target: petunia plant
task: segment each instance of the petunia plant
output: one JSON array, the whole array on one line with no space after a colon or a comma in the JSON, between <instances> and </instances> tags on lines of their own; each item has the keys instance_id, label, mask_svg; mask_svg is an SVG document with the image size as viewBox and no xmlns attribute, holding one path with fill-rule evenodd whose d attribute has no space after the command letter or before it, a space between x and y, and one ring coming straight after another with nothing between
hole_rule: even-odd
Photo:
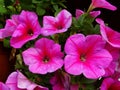
<instances>
[{"instance_id":1,"label":"petunia plant","mask_svg":"<svg viewBox=\"0 0 120 90\"><path fill-rule=\"evenodd\" d=\"M13 72L9 75L5 83L0 82L0 90L119 90L120 88L120 59L119 61L120 55L120 33L109 27L109 24L106 24L104 20L103 20L98 16L102 13L98 8L102 8L114 11L118 8L105 0L91 0L91 4L87 10L81 10L77 8L73 16L64 4L65 0L56 0L58 1L50 0L45 0L41 1L37 0L26 0L25 4L22 0L15 0L15 6L10 8L4 8L7 13L7 9L13 10L14 9L16 10L14 14L11 14L11 18L7 19L4 26L0 30L0 39L6 40L9 42L5 43L13 50L12 55L14 54L16 59ZM9 0L12 2L14 0Z\"/></svg>"}]
</instances>

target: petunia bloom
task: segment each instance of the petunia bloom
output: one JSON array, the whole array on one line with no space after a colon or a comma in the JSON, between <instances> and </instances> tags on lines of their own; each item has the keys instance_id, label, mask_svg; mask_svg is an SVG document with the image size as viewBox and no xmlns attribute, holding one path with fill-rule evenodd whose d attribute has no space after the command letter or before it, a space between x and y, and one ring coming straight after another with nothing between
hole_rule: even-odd
<instances>
[{"instance_id":1,"label":"petunia bloom","mask_svg":"<svg viewBox=\"0 0 120 90\"><path fill-rule=\"evenodd\" d=\"M10 90L8 86L1 82L0 83L0 90Z\"/></svg>"},{"instance_id":2,"label":"petunia bloom","mask_svg":"<svg viewBox=\"0 0 120 90\"><path fill-rule=\"evenodd\" d=\"M10 40L10 45L14 47L15 48L21 48L25 43L38 37L39 34L40 36L41 29L40 24L39 24L37 15L33 12L25 11L23 10L19 16L19 23L20 23L17 27L13 34L12 35L11 39Z\"/></svg>"},{"instance_id":3,"label":"petunia bloom","mask_svg":"<svg viewBox=\"0 0 120 90\"><path fill-rule=\"evenodd\" d=\"M44 16L43 19L43 27L41 33L42 31L42 34L46 36L51 35L58 33L66 32L71 25L72 21L72 15L66 10L62 10L61 13L60 11L56 17L50 16Z\"/></svg>"},{"instance_id":4,"label":"petunia bloom","mask_svg":"<svg viewBox=\"0 0 120 90\"><path fill-rule=\"evenodd\" d=\"M96 19L97 23L101 24L100 25L100 32L102 36L104 39L105 40L112 46L116 48L120 48L120 33L116 31L105 25L103 20L98 18Z\"/></svg>"},{"instance_id":5,"label":"petunia bloom","mask_svg":"<svg viewBox=\"0 0 120 90\"><path fill-rule=\"evenodd\" d=\"M7 37L12 36L12 35L16 28L19 23L18 19L19 15L12 15L11 19L6 20L6 23L5 28L0 29L0 38L2 38L2 39Z\"/></svg>"},{"instance_id":6,"label":"petunia bloom","mask_svg":"<svg viewBox=\"0 0 120 90\"><path fill-rule=\"evenodd\" d=\"M52 83L52 90L79 90L79 85L77 84L71 84L70 81L70 77L67 73L61 72L57 71L59 72L55 72L55 74L50 80L51 85Z\"/></svg>"},{"instance_id":7,"label":"petunia bloom","mask_svg":"<svg viewBox=\"0 0 120 90\"><path fill-rule=\"evenodd\" d=\"M117 67L116 68L120 55L120 49L116 48L111 46L110 44L106 43L105 48L106 49L109 51L112 56L113 60L107 68L105 68L105 76L104 74L105 77L113 75Z\"/></svg>"},{"instance_id":8,"label":"petunia bloom","mask_svg":"<svg viewBox=\"0 0 120 90\"><path fill-rule=\"evenodd\" d=\"M115 80L112 78L108 78L104 79L101 85L100 90L120 90L120 81Z\"/></svg>"},{"instance_id":9,"label":"petunia bloom","mask_svg":"<svg viewBox=\"0 0 120 90\"><path fill-rule=\"evenodd\" d=\"M92 0L91 6L93 9L96 8L103 8L108 9L113 11L117 9L116 7L105 0Z\"/></svg>"},{"instance_id":10,"label":"petunia bloom","mask_svg":"<svg viewBox=\"0 0 120 90\"><path fill-rule=\"evenodd\" d=\"M82 14L86 13L85 12L79 9L76 9L76 13L75 13L77 20ZM90 14L91 17L96 18L97 16L101 14L101 12L99 11L91 11Z\"/></svg>"},{"instance_id":11,"label":"petunia bloom","mask_svg":"<svg viewBox=\"0 0 120 90\"><path fill-rule=\"evenodd\" d=\"M6 84L10 89L11 90L24 90L22 89L27 90L48 90L48 88L38 85L33 82L32 82L25 77L21 72L17 71L18 72L14 72L9 75L7 81L6 80Z\"/></svg>"},{"instance_id":12,"label":"petunia bloom","mask_svg":"<svg viewBox=\"0 0 120 90\"><path fill-rule=\"evenodd\" d=\"M65 44L65 51L67 55L66 55L64 64L66 72L67 72L73 75L79 75L83 74L84 76L88 78L95 79L100 77L104 75L105 74L105 70L103 70L107 67L108 67L112 60L112 57L110 53L105 49L104 50L105 42L100 35L89 35L85 37L83 34L76 34L71 36L67 39L67 40Z\"/></svg>"},{"instance_id":13,"label":"petunia bloom","mask_svg":"<svg viewBox=\"0 0 120 90\"><path fill-rule=\"evenodd\" d=\"M22 53L24 62L25 62L25 64L29 66L29 70L34 73L43 74L45 74L49 72L50 73L56 71L56 70L61 68L63 65L63 61L62 56L63 58L63 53L61 52L61 48L59 44L56 43L52 40L46 38L43 38L39 39L37 42L36 40L35 46L30 48L26 50Z\"/></svg>"}]
</instances>

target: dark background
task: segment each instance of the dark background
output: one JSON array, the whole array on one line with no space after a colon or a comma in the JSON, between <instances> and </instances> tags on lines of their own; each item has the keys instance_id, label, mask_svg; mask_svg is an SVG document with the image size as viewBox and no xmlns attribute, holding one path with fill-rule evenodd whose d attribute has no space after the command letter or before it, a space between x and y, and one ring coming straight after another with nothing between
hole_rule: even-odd
<instances>
[{"instance_id":1,"label":"dark background","mask_svg":"<svg viewBox=\"0 0 120 90\"><path fill-rule=\"evenodd\" d=\"M120 0L105 0L107 1L118 8L117 9L116 11L113 11L105 9L100 9L100 8L96 10L101 10L101 15L99 17L103 19L105 22L106 23L108 23L109 27L110 27L115 30L120 32ZM84 10L88 9L89 6L91 2L91 0L67 0L66 6L67 5L69 11L74 15L75 15L75 10L78 9Z\"/></svg>"}]
</instances>

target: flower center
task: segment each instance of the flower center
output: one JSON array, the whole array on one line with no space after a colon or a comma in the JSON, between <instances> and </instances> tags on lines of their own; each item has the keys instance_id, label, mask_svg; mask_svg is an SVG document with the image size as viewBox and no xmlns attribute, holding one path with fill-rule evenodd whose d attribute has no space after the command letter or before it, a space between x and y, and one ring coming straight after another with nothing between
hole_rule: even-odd
<instances>
[{"instance_id":1,"label":"flower center","mask_svg":"<svg viewBox=\"0 0 120 90\"><path fill-rule=\"evenodd\" d=\"M80 57L80 60L84 62L85 61L86 61L85 53L84 55L83 53Z\"/></svg>"},{"instance_id":2,"label":"flower center","mask_svg":"<svg viewBox=\"0 0 120 90\"><path fill-rule=\"evenodd\" d=\"M46 55L43 59L43 62L46 63L50 60L49 59Z\"/></svg>"},{"instance_id":3,"label":"flower center","mask_svg":"<svg viewBox=\"0 0 120 90\"><path fill-rule=\"evenodd\" d=\"M60 24L59 26L57 26L58 31L59 30L63 28Z\"/></svg>"},{"instance_id":4,"label":"flower center","mask_svg":"<svg viewBox=\"0 0 120 90\"><path fill-rule=\"evenodd\" d=\"M32 29L28 29L28 33L27 31L28 35L32 36L33 34L33 30Z\"/></svg>"}]
</instances>

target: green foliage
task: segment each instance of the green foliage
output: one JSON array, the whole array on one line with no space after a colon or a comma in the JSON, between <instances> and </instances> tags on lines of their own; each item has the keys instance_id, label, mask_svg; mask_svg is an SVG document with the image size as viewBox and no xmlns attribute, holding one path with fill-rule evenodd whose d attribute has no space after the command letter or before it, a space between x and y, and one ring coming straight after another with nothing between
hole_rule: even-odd
<instances>
[{"instance_id":1,"label":"green foliage","mask_svg":"<svg viewBox=\"0 0 120 90\"><path fill-rule=\"evenodd\" d=\"M89 15L89 13L86 13L82 15L78 18L79 19L73 18L73 22L72 27L73 29L78 30L74 32L80 32L86 35L90 34L99 33L99 25L95 25L94 27L93 21L94 23L94 18Z\"/></svg>"}]
</instances>

